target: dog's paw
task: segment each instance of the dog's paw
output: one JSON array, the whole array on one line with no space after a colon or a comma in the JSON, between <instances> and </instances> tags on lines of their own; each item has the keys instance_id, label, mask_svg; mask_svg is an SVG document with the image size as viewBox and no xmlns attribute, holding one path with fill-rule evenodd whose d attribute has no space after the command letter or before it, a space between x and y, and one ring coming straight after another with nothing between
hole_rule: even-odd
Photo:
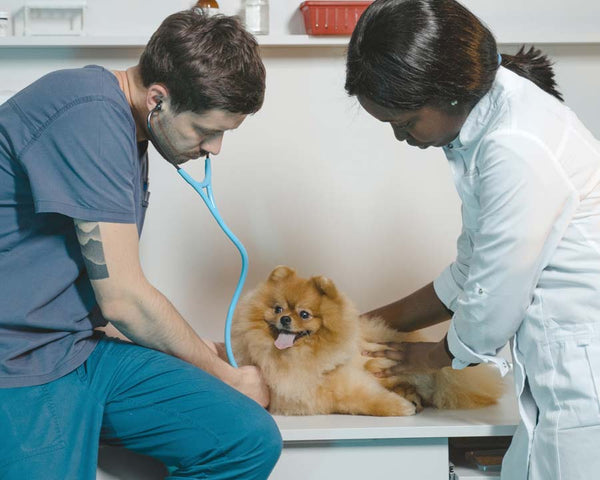
<instances>
[{"instance_id":1,"label":"dog's paw","mask_svg":"<svg viewBox=\"0 0 600 480\"><path fill-rule=\"evenodd\" d=\"M410 401L415 405L416 413L418 413L422 411L423 409L422 401L421 397L417 395L415 398L409 398Z\"/></svg>"},{"instance_id":2,"label":"dog's paw","mask_svg":"<svg viewBox=\"0 0 600 480\"><path fill-rule=\"evenodd\" d=\"M400 396L393 396L396 398L390 398L378 405L371 414L381 416L410 416L416 414L416 406L410 401Z\"/></svg>"},{"instance_id":3,"label":"dog's paw","mask_svg":"<svg viewBox=\"0 0 600 480\"><path fill-rule=\"evenodd\" d=\"M401 397L399 398L403 401L398 404L399 409L395 415L400 416L409 416L413 415L417 413L417 408L415 404L411 401L405 398Z\"/></svg>"},{"instance_id":4,"label":"dog's paw","mask_svg":"<svg viewBox=\"0 0 600 480\"><path fill-rule=\"evenodd\" d=\"M418 394L416 389L414 386L407 384L399 384L401 385L396 385L393 389L394 392L403 397L414 404L417 413L422 411L424 407L423 406L422 397Z\"/></svg>"}]
</instances>

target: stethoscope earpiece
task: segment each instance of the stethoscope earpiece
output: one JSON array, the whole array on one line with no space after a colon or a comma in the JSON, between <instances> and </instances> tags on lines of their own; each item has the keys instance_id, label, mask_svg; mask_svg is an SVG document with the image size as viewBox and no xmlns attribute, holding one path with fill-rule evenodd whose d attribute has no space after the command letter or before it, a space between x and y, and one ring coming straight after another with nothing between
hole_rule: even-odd
<instances>
[{"instance_id":1,"label":"stethoscope earpiece","mask_svg":"<svg viewBox=\"0 0 600 480\"><path fill-rule=\"evenodd\" d=\"M177 169L179 168L176 162L171 160L166 154L159 143L156 137L152 128L151 121L153 115L161 111L162 111L162 107L163 101L161 97L157 97L157 102L154 108L149 112L147 117L146 122L149 138L156 149L161 156L170 163Z\"/></svg>"}]
</instances>

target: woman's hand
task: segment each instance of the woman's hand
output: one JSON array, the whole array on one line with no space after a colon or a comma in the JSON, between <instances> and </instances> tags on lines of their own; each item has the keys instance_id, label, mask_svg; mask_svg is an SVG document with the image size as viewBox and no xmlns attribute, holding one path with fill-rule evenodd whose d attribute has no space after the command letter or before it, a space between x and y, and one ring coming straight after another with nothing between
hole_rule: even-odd
<instances>
[{"instance_id":1,"label":"woman's hand","mask_svg":"<svg viewBox=\"0 0 600 480\"><path fill-rule=\"evenodd\" d=\"M374 373L375 376L382 378L412 373L431 373L444 367L451 366L452 359L448 353L445 344L445 338L438 342L408 342L402 343L390 342L381 344L388 348L376 351L362 351L363 355L375 358L384 358L393 361L394 365Z\"/></svg>"}]
</instances>

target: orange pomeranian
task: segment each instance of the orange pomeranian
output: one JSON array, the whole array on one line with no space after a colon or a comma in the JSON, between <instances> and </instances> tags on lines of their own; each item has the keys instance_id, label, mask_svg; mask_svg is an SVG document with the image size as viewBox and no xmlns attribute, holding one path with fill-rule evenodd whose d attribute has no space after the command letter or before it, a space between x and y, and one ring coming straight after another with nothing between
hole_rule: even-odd
<instances>
[{"instance_id":1,"label":"orange pomeranian","mask_svg":"<svg viewBox=\"0 0 600 480\"><path fill-rule=\"evenodd\" d=\"M391 365L391 361L383 358L369 358L360 354L364 350L376 351L385 348L380 342L401 342L409 340L408 336L390 328L381 319L360 317L356 309L327 277L315 276L307 279L299 277L291 267L279 266L274 269L268 279L241 301L232 324L232 346L239 365L255 365L260 368L271 391L270 409L272 413L293 415L329 414L333 413L384 416L399 416L412 415L424 406L434 406L438 408L475 408L495 403L503 391L503 384L497 369L485 365L459 370L444 368L431 374L409 374L378 379L373 373Z\"/></svg>"}]
</instances>

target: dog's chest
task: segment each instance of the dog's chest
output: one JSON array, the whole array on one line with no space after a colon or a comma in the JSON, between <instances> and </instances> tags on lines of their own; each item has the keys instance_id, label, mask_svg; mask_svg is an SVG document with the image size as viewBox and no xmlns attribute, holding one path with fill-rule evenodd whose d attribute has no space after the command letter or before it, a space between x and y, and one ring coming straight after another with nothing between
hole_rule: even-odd
<instances>
[{"instance_id":1,"label":"dog's chest","mask_svg":"<svg viewBox=\"0 0 600 480\"><path fill-rule=\"evenodd\" d=\"M324 381L324 378L320 372L313 372L305 370L295 370L286 374L280 371L276 375L268 376L268 382L273 391L282 396L294 398L302 397L308 395L314 394Z\"/></svg>"},{"instance_id":2,"label":"dog's chest","mask_svg":"<svg viewBox=\"0 0 600 480\"><path fill-rule=\"evenodd\" d=\"M326 380L320 372L313 372L301 369L286 373L279 371L274 375L266 375L271 392L271 407L287 411L292 407L293 410L300 409L304 410L307 405L312 405L318 397Z\"/></svg>"}]
</instances>

